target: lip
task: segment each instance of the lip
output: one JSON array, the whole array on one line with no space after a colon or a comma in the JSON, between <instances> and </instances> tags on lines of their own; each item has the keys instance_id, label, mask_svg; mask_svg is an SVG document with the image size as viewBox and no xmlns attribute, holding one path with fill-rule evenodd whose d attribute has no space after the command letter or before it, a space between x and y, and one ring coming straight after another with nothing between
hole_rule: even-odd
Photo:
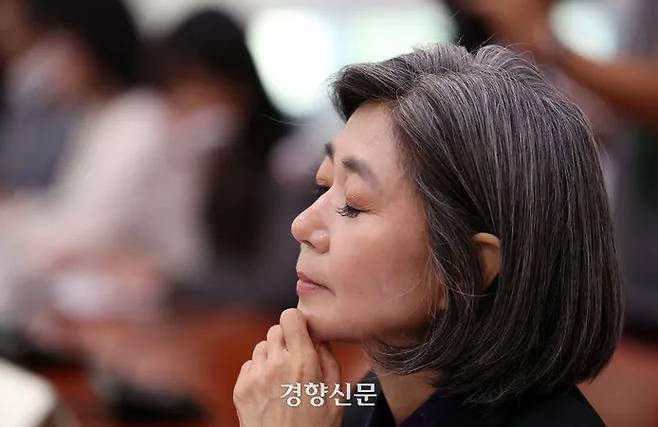
<instances>
[{"instance_id":1,"label":"lip","mask_svg":"<svg viewBox=\"0 0 658 427\"><path fill-rule=\"evenodd\" d=\"M297 273L298 277L297 286L296 285L297 294L300 295L306 294L323 290L328 290L328 288L318 283L313 280L308 276L299 270Z\"/></svg>"}]
</instances>

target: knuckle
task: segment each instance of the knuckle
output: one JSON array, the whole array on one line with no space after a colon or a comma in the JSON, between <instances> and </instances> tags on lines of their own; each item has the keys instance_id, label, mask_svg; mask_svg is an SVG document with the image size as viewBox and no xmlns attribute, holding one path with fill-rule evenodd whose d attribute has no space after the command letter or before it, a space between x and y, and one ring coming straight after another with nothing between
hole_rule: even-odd
<instances>
[{"instance_id":1,"label":"knuckle","mask_svg":"<svg viewBox=\"0 0 658 427\"><path fill-rule=\"evenodd\" d=\"M286 360L282 357L279 355L275 353L270 357L268 357L268 362L272 369L278 370L282 370L286 365Z\"/></svg>"},{"instance_id":2,"label":"knuckle","mask_svg":"<svg viewBox=\"0 0 658 427\"><path fill-rule=\"evenodd\" d=\"M315 367L314 367L310 365L303 365L301 368L301 374L304 379L315 377L316 371Z\"/></svg>"},{"instance_id":3,"label":"knuckle","mask_svg":"<svg viewBox=\"0 0 658 427\"><path fill-rule=\"evenodd\" d=\"M255 378L254 383L254 387L258 390L266 390L269 386L275 379L275 373L270 370L266 370L260 375Z\"/></svg>"},{"instance_id":4,"label":"knuckle","mask_svg":"<svg viewBox=\"0 0 658 427\"><path fill-rule=\"evenodd\" d=\"M245 381L238 381L235 385L233 391L233 398L234 402L243 402L247 397L249 393L249 388Z\"/></svg>"},{"instance_id":5,"label":"knuckle","mask_svg":"<svg viewBox=\"0 0 658 427\"><path fill-rule=\"evenodd\" d=\"M298 372L305 378L314 375L317 369L318 365L315 361L308 358L304 358L299 361L298 366Z\"/></svg>"},{"instance_id":6,"label":"knuckle","mask_svg":"<svg viewBox=\"0 0 658 427\"><path fill-rule=\"evenodd\" d=\"M244 400L245 396L244 388L236 384L236 385L233 390L233 399L234 403L240 403Z\"/></svg>"},{"instance_id":7,"label":"knuckle","mask_svg":"<svg viewBox=\"0 0 658 427\"><path fill-rule=\"evenodd\" d=\"M243 389L234 389L232 398L235 405L238 407L245 404L249 402L249 392Z\"/></svg>"},{"instance_id":8,"label":"knuckle","mask_svg":"<svg viewBox=\"0 0 658 427\"><path fill-rule=\"evenodd\" d=\"M278 372L272 369L268 369L259 377L258 382L262 388L263 387L267 386L266 385L274 383L275 381L278 377Z\"/></svg>"},{"instance_id":9,"label":"knuckle","mask_svg":"<svg viewBox=\"0 0 658 427\"><path fill-rule=\"evenodd\" d=\"M287 375L294 366L291 360L283 355L275 353L272 357L267 359L267 370L279 376L283 375Z\"/></svg>"},{"instance_id":10,"label":"knuckle","mask_svg":"<svg viewBox=\"0 0 658 427\"><path fill-rule=\"evenodd\" d=\"M289 373L289 368L284 361L275 361L273 364L272 369L276 372L283 376L287 375L288 371Z\"/></svg>"},{"instance_id":11,"label":"knuckle","mask_svg":"<svg viewBox=\"0 0 658 427\"><path fill-rule=\"evenodd\" d=\"M303 363L315 366L319 365L319 358L316 352L311 349L307 349L302 352L301 359Z\"/></svg>"}]
</instances>

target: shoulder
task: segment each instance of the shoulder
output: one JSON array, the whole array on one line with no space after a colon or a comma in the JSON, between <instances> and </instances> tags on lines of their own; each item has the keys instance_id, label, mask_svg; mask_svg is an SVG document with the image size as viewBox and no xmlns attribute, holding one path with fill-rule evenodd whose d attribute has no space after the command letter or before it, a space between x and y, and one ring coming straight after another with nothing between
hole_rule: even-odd
<instances>
[{"instance_id":1,"label":"shoulder","mask_svg":"<svg viewBox=\"0 0 658 427\"><path fill-rule=\"evenodd\" d=\"M132 89L116 96L105 104L99 112L98 117L99 121L107 126L121 126L127 128L142 127L146 125L155 125L160 126L166 122L166 116L167 110L165 101L157 92L144 88Z\"/></svg>"},{"instance_id":2,"label":"shoulder","mask_svg":"<svg viewBox=\"0 0 658 427\"><path fill-rule=\"evenodd\" d=\"M521 405L514 411L512 411L504 425L511 427L539 427L543 426L564 427L605 427L605 424L581 392L574 386L566 392L528 401Z\"/></svg>"},{"instance_id":3,"label":"shoulder","mask_svg":"<svg viewBox=\"0 0 658 427\"><path fill-rule=\"evenodd\" d=\"M87 124L86 136L95 141L105 142L115 149L119 146L125 147L130 146L135 148L158 145L165 140L167 133L167 110L166 105L162 98L154 92L146 89L134 89L116 96L100 108Z\"/></svg>"}]
</instances>

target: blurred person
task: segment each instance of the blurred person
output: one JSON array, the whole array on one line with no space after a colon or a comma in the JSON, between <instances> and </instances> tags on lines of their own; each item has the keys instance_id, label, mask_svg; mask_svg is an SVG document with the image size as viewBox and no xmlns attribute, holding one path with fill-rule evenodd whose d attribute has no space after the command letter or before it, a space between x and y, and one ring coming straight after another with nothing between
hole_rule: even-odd
<instances>
[{"instance_id":1,"label":"blurred person","mask_svg":"<svg viewBox=\"0 0 658 427\"><path fill-rule=\"evenodd\" d=\"M36 21L36 17L31 14L26 0L3 0L0 4L0 60L3 65L3 83L2 114L0 118L0 194L7 198L14 191L28 189L38 191L47 188L53 181L60 161L75 125L77 115L75 107L58 101L53 90L54 85L53 76L62 52L51 39L43 36L43 30Z\"/></svg>"},{"instance_id":2,"label":"blurred person","mask_svg":"<svg viewBox=\"0 0 658 427\"><path fill-rule=\"evenodd\" d=\"M229 16L219 10L202 10L185 19L170 33L157 43L154 56L154 75L164 103L164 122L152 145L157 146L141 165L142 182L134 188L135 196L131 202L129 226L123 240L117 240L114 252L127 251L132 261L123 257L129 270L152 271L165 286L172 284L173 299L189 297L190 301L280 309L294 298L287 285L295 278L289 262L295 255L294 241L280 232L280 224L289 222L301 201L273 179L269 154L289 129L284 117L270 101L261 82L247 46L243 29Z\"/></svg>"},{"instance_id":3,"label":"blurred person","mask_svg":"<svg viewBox=\"0 0 658 427\"><path fill-rule=\"evenodd\" d=\"M151 270L171 294L167 302L186 313L220 312L229 309L272 313L294 303L295 294L290 285L295 282L294 261L298 246L285 230L294 216L308 199L307 192L299 193L299 183L277 180L270 155L290 129L282 113L271 103L264 89L247 46L243 30L231 17L218 10L202 10L185 19L171 32L156 42L152 54L154 77L166 105L166 139L148 169L148 197L141 198L131 233L131 246L116 246L125 252L133 269ZM118 378L155 391L184 390L205 366L187 366L180 355L190 353L197 343L162 340L172 323L162 319L163 334L141 337L138 343L134 342L132 328L125 328L117 335L86 333L84 339L66 335L72 328L60 327L50 317L33 324L32 332L49 345L79 347L97 364ZM141 355L138 363L123 349L127 344ZM200 339L212 340L212 330ZM85 331L84 319L77 326ZM109 256L102 263L117 257Z\"/></svg>"},{"instance_id":4,"label":"blurred person","mask_svg":"<svg viewBox=\"0 0 658 427\"><path fill-rule=\"evenodd\" d=\"M592 124L596 137L604 143L600 148L600 155L606 167L604 171L607 189L612 198L613 193L612 182L614 178L614 167L610 162L604 147L614 136L619 124L612 109L596 94L563 72L559 67L540 61L538 65L543 73L555 84L570 96L586 113ZM455 42L466 47L469 51L473 52L483 46L496 43L500 44L510 43L496 27L483 16L481 9L476 5L485 4L481 2L474 2L470 0L444 0L452 14L457 28ZM537 2L546 13L557 4L560 0L542 0Z\"/></svg>"},{"instance_id":5,"label":"blurred person","mask_svg":"<svg viewBox=\"0 0 658 427\"><path fill-rule=\"evenodd\" d=\"M5 202L0 213L0 251L2 282L0 289L0 304L3 320L20 324L40 306L39 301L57 302L86 311L98 310L108 292L100 284L108 281L139 288L124 292L128 296L133 291L150 301L159 278L151 277L151 269L134 268L126 256L129 264L105 261L106 253L112 254L117 241L128 241L144 192L148 171L164 141L166 120L162 101L153 91L140 88L142 42L128 9L120 0L25 0L25 8L41 30L41 37L57 50L58 59L49 71L50 89L57 101L73 105L80 109L82 115L53 186L45 194L17 193ZM39 286L45 279L58 285L50 287ZM122 301L122 291L111 295ZM56 275L63 265L65 275ZM134 277L137 271L146 277ZM99 271L108 270L108 275Z\"/></svg>"},{"instance_id":6,"label":"blurred person","mask_svg":"<svg viewBox=\"0 0 658 427\"><path fill-rule=\"evenodd\" d=\"M591 127L580 109L544 79L535 66L507 49L491 45L472 54L462 47L438 44L381 62L349 65L338 74L332 85L333 102L346 122L342 131L326 146L326 155L317 172L318 198L292 222L291 232L301 246L297 263L297 308L285 310L245 363L236 382L233 396L241 426L444 426L601 426L605 425L575 385L598 375L612 356L621 332L622 309L620 276L606 195ZM328 341L349 341L362 345L381 384L381 392L357 390L347 408L338 365L329 348ZM365 422L351 424L351 413L365 411Z\"/></svg>"},{"instance_id":7,"label":"blurred person","mask_svg":"<svg viewBox=\"0 0 658 427\"><path fill-rule=\"evenodd\" d=\"M614 137L615 144L608 148L615 160L617 180L614 186L614 205L620 253L624 273L627 302L627 328L652 340L658 340L658 171L658 3L651 0L641 0L625 3L629 11L621 18L623 26L622 55L606 63L589 59L564 46L552 32L549 23L550 0L519 1L515 0L487 0L475 8L500 38L523 49L529 49L540 62L552 65L608 103L626 123Z\"/></svg>"},{"instance_id":8,"label":"blurred person","mask_svg":"<svg viewBox=\"0 0 658 427\"><path fill-rule=\"evenodd\" d=\"M275 180L270 161L272 151L289 130L285 118L272 103L266 93L247 45L243 29L230 16L219 10L207 9L198 11L186 19L160 43L160 82L171 109L172 136L168 156L161 164L170 164L170 185L164 187L163 200L171 197L172 188L179 188L189 199L167 209L170 214L177 212L179 220L196 227L194 231L188 233L189 241L203 242L207 253L205 269L197 263L196 273L180 276L181 281L193 285L177 288L183 293L203 295L200 300L278 308L286 305L293 297L287 285L295 277L288 261L296 256L294 242L279 232L281 224L292 218L300 202ZM153 235L167 236L164 230ZM163 220L162 225L170 229L170 224ZM153 215L160 218L167 214L163 213Z\"/></svg>"}]
</instances>

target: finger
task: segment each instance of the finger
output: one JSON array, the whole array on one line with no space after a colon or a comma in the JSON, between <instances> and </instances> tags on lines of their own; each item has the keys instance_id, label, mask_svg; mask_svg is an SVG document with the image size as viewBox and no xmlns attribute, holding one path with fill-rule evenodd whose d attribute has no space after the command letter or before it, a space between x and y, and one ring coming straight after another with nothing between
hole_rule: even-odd
<instances>
[{"instance_id":1,"label":"finger","mask_svg":"<svg viewBox=\"0 0 658 427\"><path fill-rule=\"evenodd\" d=\"M235 384L234 389L235 389L239 388L241 384L245 381L245 379L249 374L253 361L251 360L247 360L249 361L244 362L240 369L240 371Z\"/></svg>"},{"instance_id":2,"label":"finger","mask_svg":"<svg viewBox=\"0 0 658 427\"><path fill-rule=\"evenodd\" d=\"M278 325L271 326L267 333L267 350L268 358L273 356L280 355L285 349L285 344L284 340L283 333L281 326L277 324Z\"/></svg>"},{"instance_id":3,"label":"finger","mask_svg":"<svg viewBox=\"0 0 658 427\"><path fill-rule=\"evenodd\" d=\"M280 317L280 323L283 333L284 341L285 345L289 352L299 354L308 354L315 353L315 347L308 331L306 319L298 309L293 308L283 311Z\"/></svg>"},{"instance_id":4,"label":"finger","mask_svg":"<svg viewBox=\"0 0 658 427\"><path fill-rule=\"evenodd\" d=\"M340 366L328 342L323 342L318 347L318 354L322 372L324 378L324 382L332 386L335 384L340 384L341 378L341 373Z\"/></svg>"},{"instance_id":5,"label":"finger","mask_svg":"<svg viewBox=\"0 0 658 427\"><path fill-rule=\"evenodd\" d=\"M261 366L265 363L267 356L267 341L260 341L254 348L252 355L253 366Z\"/></svg>"},{"instance_id":6,"label":"finger","mask_svg":"<svg viewBox=\"0 0 658 427\"><path fill-rule=\"evenodd\" d=\"M238 410L238 416L240 416L240 404L243 400L248 389L248 377L250 377L250 370L253 364L252 360L248 360L241 366L239 374L234 385L233 392L233 401L236 406Z\"/></svg>"}]
</instances>

